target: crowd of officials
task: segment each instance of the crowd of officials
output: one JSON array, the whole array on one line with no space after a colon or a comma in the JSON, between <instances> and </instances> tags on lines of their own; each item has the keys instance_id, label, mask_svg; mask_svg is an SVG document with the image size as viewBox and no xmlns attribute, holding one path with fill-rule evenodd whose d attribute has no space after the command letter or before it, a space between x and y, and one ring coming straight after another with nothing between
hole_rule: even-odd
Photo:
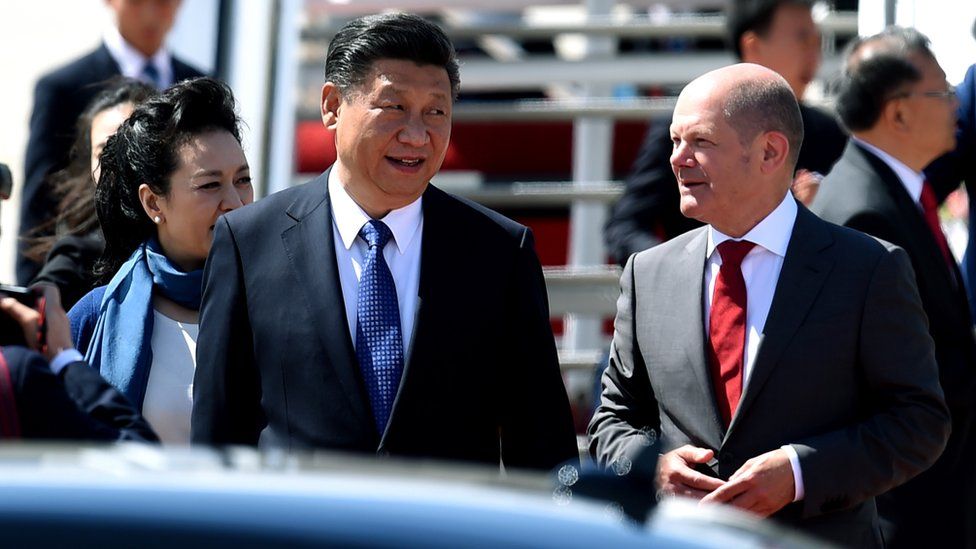
<instances>
[{"instance_id":1,"label":"crowd of officials","mask_svg":"<svg viewBox=\"0 0 976 549\"><path fill-rule=\"evenodd\" d=\"M545 469L579 458L569 402L561 378L541 269L530 230L492 211L428 185L445 158L461 77L453 46L437 25L407 13L370 16L347 22L328 45L321 99L322 122L335 138L337 161L318 178L255 202L232 90L170 56L163 43L180 1L109 0L118 21L97 50L38 82L28 150L18 277L41 297L35 309L6 297L0 311L20 324L28 348L5 346L0 354L0 435L5 438L113 440L334 450ZM652 497L684 497L741 508L841 545L856 547L976 547L976 339L967 295L972 295L970 254L960 270L938 222L938 203L976 172L976 84L972 68L957 95L921 33L896 26L853 42L846 52L833 115L799 102L820 65L820 37L807 0L734 1L728 16L731 45L742 62L704 74L683 88L669 124L653 124L605 232L609 246L624 267L608 364L589 432L589 455L603 467L634 460L650 446L660 453Z\"/></svg>"}]
</instances>

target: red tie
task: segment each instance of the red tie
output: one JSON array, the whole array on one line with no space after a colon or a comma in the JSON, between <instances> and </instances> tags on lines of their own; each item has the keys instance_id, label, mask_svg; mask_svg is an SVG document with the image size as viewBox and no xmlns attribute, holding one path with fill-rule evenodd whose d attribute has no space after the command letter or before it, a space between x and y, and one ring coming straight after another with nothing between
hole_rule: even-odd
<instances>
[{"instance_id":1,"label":"red tie","mask_svg":"<svg viewBox=\"0 0 976 549\"><path fill-rule=\"evenodd\" d=\"M741 267L742 260L754 246L752 242L727 240L716 247L723 260L715 284L709 319L709 347L712 377L718 407L727 428L738 405L742 390L746 319L747 293Z\"/></svg>"},{"instance_id":2,"label":"red tie","mask_svg":"<svg viewBox=\"0 0 976 549\"><path fill-rule=\"evenodd\" d=\"M941 227L938 215L938 202L934 192L927 180L923 182L922 192L920 199L925 219L940 249L949 269L950 273L954 272L953 266L955 261L950 251L946 237Z\"/></svg>"}]
</instances>

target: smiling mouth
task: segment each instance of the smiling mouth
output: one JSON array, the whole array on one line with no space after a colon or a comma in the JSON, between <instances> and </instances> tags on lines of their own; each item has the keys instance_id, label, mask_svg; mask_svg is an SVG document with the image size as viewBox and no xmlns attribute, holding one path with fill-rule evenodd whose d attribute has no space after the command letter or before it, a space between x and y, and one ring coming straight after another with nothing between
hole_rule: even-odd
<instances>
[{"instance_id":1,"label":"smiling mouth","mask_svg":"<svg viewBox=\"0 0 976 549\"><path fill-rule=\"evenodd\" d=\"M392 163L401 166L409 168L413 168L421 165L425 160L421 158L399 158L387 156L386 159Z\"/></svg>"}]
</instances>

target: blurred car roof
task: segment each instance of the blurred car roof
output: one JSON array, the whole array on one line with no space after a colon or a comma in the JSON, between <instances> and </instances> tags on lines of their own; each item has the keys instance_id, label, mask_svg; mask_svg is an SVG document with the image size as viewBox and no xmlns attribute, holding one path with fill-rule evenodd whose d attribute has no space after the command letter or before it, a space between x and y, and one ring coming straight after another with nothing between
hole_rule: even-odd
<instances>
[{"instance_id":1,"label":"blurred car roof","mask_svg":"<svg viewBox=\"0 0 976 549\"><path fill-rule=\"evenodd\" d=\"M75 447L35 445L0 445L0 547L172 547L233 546L237 548L277 546L298 547L584 547L767 547L750 534L753 521L734 515L717 528L703 528L711 519L678 503L661 506L651 529L628 520L613 504L573 496L572 490L543 475L431 462L412 462L333 454L296 455L281 452L174 450L141 445ZM786 538L775 536L781 546Z\"/></svg>"}]
</instances>

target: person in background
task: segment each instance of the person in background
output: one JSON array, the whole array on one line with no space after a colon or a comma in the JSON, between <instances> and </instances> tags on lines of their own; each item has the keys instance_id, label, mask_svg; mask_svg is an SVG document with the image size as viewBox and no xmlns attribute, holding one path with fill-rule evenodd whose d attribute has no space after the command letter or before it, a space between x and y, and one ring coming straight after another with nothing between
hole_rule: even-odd
<instances>
[{"instance_id":1,"label":"person in background","mask_svg":"<svg viewBox=\"0 0 976 549\"><path fill-rule=\"evenodd\" d=\"M105 248L95 270L108 283L89 292L69 312L75 344L86 351L85 359L137 406L165 443L188 444L190 436L191 387L195 366L203 270L219 217L254 200L248 164L240 144L240 125L231 91L226 85L208 77L181 82L138 106L106 144L100 157L101 171L94 202L105 240Z\"/></svg>"},{"instance_id":2,"label":"person in background","mask_svg":"<svg viewBox=\"0 0 976 549\"><path fill-rule=\"evenodd\" d=\"M967 292L971 315L976 320L976 64L969 66L963 81L956 89L959 104L957 113L958 123L956 135L956 146L954 150L941 157L925 168L924 172L941 202L964 182L969 201L968 234L968 243L961 263L962 273ZM974 524L972 537L976 539L976 524ZM974 22L973 35L976 39L976 22Z\"/></svg>"},{"instance_id":3,"label":"person in background","mask_svg":"<svg viewBox=\"0 0 976 549\"><path fill-rule=\"evenodd\" d=\"M889 547L917 547L926 545L967 548L976 546L976 539L968 539L967 530L976 515L976 340L961 275L939 222L935 192L922 171L932 160L955 148L956 97L928 44L928 39L916 30L894 27L874 36L856 41L848 55L837 101L839 114L853 136L844 154L827 176L811 210L825 220L856 229L904 248L911 261L935 350L941 384L952 419L952 430L947 446L938 461L924 473L877 499L885 534Z\"/></svg>"},{"instance_id":4,"label":"person in background","mask_svg":"<svg viewBox=\"0 0 976 549\"><path fill-rule=\"evenodd\" d=\"M460 84L454 46L439 27L418 16L397 13L359 18L343 26L329 45L321 97L322 121L334 134L338 161L315 180L273 195L219 219L206 272L192 422L194 443L217 445L240 444L290 448L322 448L372 454L463 460L513 468L549 469L567 460L578 461L576 438L549 320L545 285L531 230L494 212L449 195L429 183L444 161L450 137L453 105Z\"/></svg>"},{"instance_id":5,"label":"person in background","mask_svg":"<svg viewBox=\"0 0 976 549\"><path fill-rule=\"evenodd\" d=\"M94 266L104 247L104 241L95 211L94 202L95 187L100 169L98 157L107 140L138 104L156 93L154 88L137 80L120 78L114 81L94 98L79 118L74 145L71 150L71 162L66 168L52 175L51 182L55 195L61 196L58 217L39 227L38 234L48 234L53 227L55 235L35 237L26 253L30 259L44 261L44 266L31 283L46 282L56 285L60 290L62 305L69 309L95 286Z\"/></svg>"},{"instance_id":6,"label":"person in background","mask_svg":"<svg viewBox=\"0 0 976 549\"><path fill-rule=\"evenodd\" d=\"M106 31L102 42L97 49L43 76L36 84L25 163L26 172L21 197L19 235L41 237L34 230L57 215L58 199L48 178L51 174L62 169L68 164L70 147L75 137L76 121L85 108L110 79L120 76L142 80L158 89L164 89L181 80L202 76L202 72L174 56L165 45L165 39L174 22L181 0L105 0L106 5L112 10L115 24ZM42 264L18 252L16 272L18 283L25 285L34 278ZM23 253L31 244L23 241L20 248Z\"/></svg>"},{"instance_id":7,"label":"person in background","mask_svg":"<svg viewBox=\"0 0 976 549\"><path fill-rule=\"evenodd\" d=\"M590 425L591 452L602 465L631 460L646 448L651 431L662 443L656 482L661 497L681 496L743 509L837 544L853 547L884 547L874 498L912 478L936 462L949 437L950 421L939 380L934 348L908 257L903 250L852 230L825 222L797 202L790 191L803 130L800 108L786 80L767 68L749 63L712 71L690 83L680 94L670 130L675 144L671 162L681 191L681 212L708 225L631 257L623 271L609 365L604 375L601 404Z\"/></svg>"},{"instance_id":8,"label":"person in background","mask_svg":"<svg viewBox=\"0 0 976 549\"><path fill-rule=\"evenodd\" d=\"M733 0L727 15L727 39L739 61L759 64L775 71L785 78L800 103L805 135L796 169L793 191L802 203L809 204L821 178L841 155L847 138L833 116L801 102L807 87L815 77L821 61L821 36L812 16L813 0ZM698 221L680 215L678 187L668 161L673 148L668 125L665 120L651 121L649 130L626 181L624 193L613 208L604 231L608 252L622 266L633 253L644 250L701 225Z\"/></svg>"},{"instance_id":9,"label":"person in background","mask_svg":"<svg viewBox=\"0 0 976 549\"><path fill-rule=\"evenodd\" d=\"M107 441L124 440L158 443L158 438L145 420L125 397L103 379L83 361L80 353L72 347L69 322L60 304L56 287L42 284L36 291L43 292L45 332L43 347L39 343L40 313L10 297L0 298L0 313L14 318L24 331L24 339L32 347L4 346L0 351L0 442L20 439L37 440Z\"/></svg>"}]
</instances>

